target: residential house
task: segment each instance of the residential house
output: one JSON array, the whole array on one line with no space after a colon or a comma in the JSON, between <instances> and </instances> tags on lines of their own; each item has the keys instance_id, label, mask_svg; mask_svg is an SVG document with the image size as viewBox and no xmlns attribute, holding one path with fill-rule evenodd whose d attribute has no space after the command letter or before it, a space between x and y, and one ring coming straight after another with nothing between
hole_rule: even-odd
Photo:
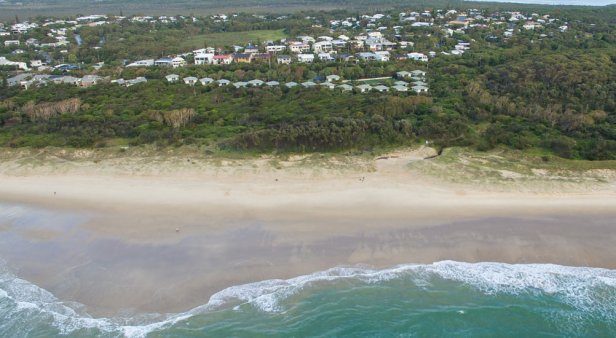
<instances>
[{"instance_id":1,"label":"residential house","mask_svg":"<svg viewBox=\"0 0 616 338\"><path fill-rule=\"evenodd\" d=\"M314 54L298 54L297 57L299 62L304 63L310 63L314 62L315 57Z\"/></svg>"},{"instance_id":2,"label":"residential house","mask_svg":"<svg viewBox=\"0 0 616 338\"><path fill-rule=\"evenodd\" d=\"M184 83L188 85L194 86L198 81L198 78L191 76L183 78Z\"/></svg>"},{"instance_id":3,"label":"residential house","mask_svg":"<svg viewBox=\"0 0 616 338\"><path fill-rule=\"evenodd\" d=\"M428 56L422 53L413 52L407 54L408 59L414 60L417 61L427 62L428 60Z\"/></svg>"},{"instance_id":4,"label":"residential house","mask_svg":"<svg viewBox=\"0 0 616 338\"><path fill-rule=\"evenodd\" d=\"M164 66L171 67L172 65L172 59L170 58L161 58L157 60L155 60L154 65L157 66Z\"/></svg>"},{"instance_id":5,"label":"residential house","mask_svg":"<svg viewBox=\"0 0 616 338\"><path fill-rule=\"evenodd\" d=\"M251 53L234 53L233 56L234 61L237 63L248 63L252 62L253 54Z\"/></svg>"},{"instance_id":6,"label":"residential house","mask_svg":"<svg viewBox=\"0 0 616 338\"><path fill-rule=\"evenodd\" d=\"M194 55L194 64L197 65L203 65L212 64L214 59L215 54L213 53L197 53L195 54Z\"/></svg>"},{"instance_id":7,"label":"residential house","mask_svg":"<svg viewBox=\"0 0 616 338\"><path fill-rule=\"evenodd\" d=\"M226 54L222 55L215 55L213 58L213 64L222 65L227 65L232 63L233 61L233 56L229 54Z\"/></svg>"},{"instance_id":8,"label":"residential house","mask_svg":"<svg viewBox=\"0 0 616 338\"><path fill-rule=\"evenodd\" d=\"M326 76L326 82L331 82L340 81L341 79L342 78L338 75L330 75Z\"/></svg>"},{"instance_id":9,"label":"residential house","mask_svg":"<svg viewBox=\"0 0 616 338\"><path fill-rule=\"evenodd\" d=\"M269 45L267 46L266 47L266 52L271 53L276 53L283 52L285 51L287 47L284 45Z\"/></svg>"},{"instance_id":10,"label":"residential house","mask_svg":"<svg viewBox=\"0 0 616 338\"><path fill-rule=\"evenodd\" d=\"M408 87L403 85L396 85L392 87L393 90L397 92L408 92Z\"/></svg>"},{"instance_id":11,"label":"residential house","mask_svg":"<svg viewBox=\"0 0 616 338\"><path fill-rule=\"evenodd\" d=\"M95 85L100 82L103 78L101 76L95 75L85 75L85 76L81 78L81 80L79 84L82 87L89 87Z\"/></svg>"},{"instance_id":12,"label":"residential house","mask_svg":"<svg viewBox=\"0 0 616 338\"><path fill-rule=\"evenodd\" d=\"M8 40L4 41L4 47L15 46L20 46L20 41L18 40Z\"/></svg>"},{"instance_id":13,"label":"residential house","mask_svg":"<svg viewBox=\"0 0 616 338\"><path fill-rule=\"evenodd\" d=\"M289 64L293 61L292 60L291 56L287 55L280 55L278 56L277 57L277 63L280 64Z\"/></svg>"},{"instance_id":14,"label":"residential house","mask_svg":"<svg viewBox=\"0 0 616 338\"><path fill-rule=\"evenodd\" d=\"M272 54L268 53L253 53L252 56L252 60L256 62L270 62L272 58Z\"/></svg>"},{"instance_id":15,"label":"residential house","mask_svg":"<svg viewBox=\"0 0 616 338\"><path fill-rule=\"evenodd\" d=\"M167 82L172 83L178 82L179 80L179 75L175 74L170 74L165 77L167 81Z\"/></svg>"},{"instance_id":16,"label":"residential house","mask_svg":"<svg viewBox=\"0 0 616 338\"><path fill-rule=\"evenodd\" d=\"M376 57L376 61L384 62L388 62L390 59L390 55L389 51L376 51L378 52L374 52L374 53Z\"/></svg>"},{"instance_id":17,"label":"residential house","mask_svg":"<svg viewBox=\"0 0 616 338\"><path fill-rule=\"evenodd\" d=\"M337 88L341 89L343 91L352 91L353 87L351 85L345 84L341 84L343 85L338 85Z\"/></svg>"},{"instance_id":18,"label":"residential house","mask_svg":"<svg viewBox=\"0 0 616 338\"><path fill-rule=\"evenodd\" d=\"M24 81L32 76L32 74L28 73L23 73L7 79L7 82L8 86L14 86L18 85L23 81Z\"/></svg>"},{"instance_id":19,"label":"residential house","mask_svg":"<svg viewBox=\"0 0 616 338\"><path fill-rule=\"evenodd\" d=\"M281 84L277 81L271 81L264 83L269 87L273 87L278 86Z\"/></svg>"},{"instance_id":20,"label":"residential house","mask_svg":"<svg viewBox=\"0 0 616 338\"><path fill-rule=\"evenodd\" d=\"M298 83L294 82L288 82L284 85L288 88L292 88L298 86Z\"/></svg>"},{"instance_id":21,"label":"residential house","mask_svg":"<svg viewBox=\"0 0 616 338\"><path fill-rule=\"evenodd\" d=\"M419 85L416 85L412 87L412 90L417 93L423 93L428 92L428 87Z\"/></svg>"},{"instance_id":22,"label":"residential house","mask_svg":"<svg viewBox=\"0 0 616 338\"><path fill-rule=\"evenodd\" d=\"M183 58L178 56L172 59L172 66L173 68L177 68L186 66L186 60Z\"/></svg>"},{"instance_id":23,"label":"residential house","mask_svg":"<svg viewBox=\"0 0 616 338\"><path fill-rule=\"evenodd\" d=\"M144 59L146 60L142 60L136 61L125 66L128 67L147 67L154 66L155 62L155 60L153 59Z\"/></svg>"},{"instance_id":24,"label":"residential house","mask_svg":"<svg viewBox=\"0 0 616 338\"><path fill-rule=\"evenodd\" d=\"M127 87L142 83L146 83L147 81L148 80L144 77L137 77L137 78L129 80L124 81L124 85Z\"/></svg>"},{"instance_id":25,"label":"residential house","mask_svg":"<svg viewBox=\"0 0 616 338\"><path fill-rule=\"evenodd\" d=\"M370 52L362 52L357 54L358 59L366 61L373 61L377 59L377 54Z\"/></svg>"},{"instance_id":26,"label":"residential house","mask_svg":"<svg viewBox=\"0 0 616 338\"><path fill-rule=\"evenodd\" d=\"M259 52L259 48L256 46L252 44L250 44L245 47L244 48L244 53L257 53Z\"/></svg>"},{"instance_id":27,"label":"residential house","mask_svg":"<svg viewBox=\"0 0 616 338\"><path fill-rule=\"evenodd\" d=\"M233 86L238 89L241 88L246 88L248 84L247 82L239 81L241 82L237 82L233 83Z\"/></svg>"},{"instance_id":28,"label":"residential house","mask_svg":"<svg viewBox=\"0 0 616 338\"><path fill-rule=\"evenodd\" d=\"M315 82L309 81L307 81L300 84L305 88L309 88L314 87L317 85Z\"/></svg>"},{"instance_id":29,"label":"residential house","mask_svg":"<svg viewBox=\"0 0 616 338\"><path fill-rule=\"evenodd\" d=\"M410 73L412 72L408 72L405 70L401 70L403 71L396 72L396 77L399 79L403 79L410 78L413 74Z\"/></svg>"},{"instance_id":30,"label":"residential house","mask_svg":"<svg viewBox=\"0 0 616 338\"><path fill-rule=\"evenodd\" d=\"M328 82L323 82L319 84L321 85L320 86L326 87L331 90L335 89L336 85L332 83Z\"/></svg>"},{"instance_id":31,"label":"residential house","mask_svg":"<svg viewBox=\"0 0 616 338\"><path fill-rule=\"evenodd\" d=\"M255 79L247 82L248 84L249 85L253 87L259 87L265 84L265 82L259 79Z\"/></svg>"},{"instance_id":32,"label":"residential house","mask_svg":"<svg viewBox=\"0 0 616 338\"><path fill-rule=\"evenodd\" d=\"M333 48L333 46L331 41L320 41L313 44L313 49L315 53L325 53L330 52Z\"/></svg>"},{"instance_id":33,"label":"residential house","mask_svg":"<svg viewBox=\"0 0 616 338\"><path fill-rule=\"evenodd\" d=\"M220 80L216 81L219 85L220 86L226 86L232 83L230 82L232 81L230 81L226 79L218 79Z\"/></svg>"},{"instance_id":34,"label":"residential house","mask_svg":"<svg viewBox=\"0 0 616 338\"><path fill-rule=\"evenodd\" d=\"M199 82L204 86L211 84L214 82L214 79L207 77L199 79Z\"/></svg>"},{"instance_id":35,"label":"residential house","mask_svg":"<svg viewBox=\"0 0 616 338\"><path fill-rule=\"evenodd\" d=\"M327 62L335 61L335 58L329 53L319 53L318 56L319 60Z\"/></svg>"},{"instance_id":36,"label":"residential house","mask_svg":"<svg viewBox=\"0 0 616 338\"><path fill-rule=\"evenodd\" d=\"M372 86L368 84L363 84L356 87L360 92L361 93L369 92L372 88Z\"/></svg>"},{"instance_id":37,"label":"residential house","mask_svg":"<svg viewBox=\"0 0 616 338\"><path fill-rule=\"evenodd\" d=\"M289 44L289 50L294 53L304 53L310 51L310 46L308 43L302 42L293 42Z\"/></svg>"},{"instance_id":38,"label":"residential house","mask_svg":"<svg viewBox=\"0 0 616 338\"><path fill-rule=\"evenodd\" d=\"M411 77L416 79L419 78L425 78L426 74L426 72L421 70L414 70L409 73L411 73Z\"/></svg>"},{"instance_id":39,"label":"residential house","mask_svg":"<svg viewBox=\"0 0 616 338\"><path fill-rule=\"evenodd\" d=\"M389 87L382 85L378 85L374 87L373 88L373 89L378 91L381 92L385 92L389 91Z\"/></svg>"}]
</instances>

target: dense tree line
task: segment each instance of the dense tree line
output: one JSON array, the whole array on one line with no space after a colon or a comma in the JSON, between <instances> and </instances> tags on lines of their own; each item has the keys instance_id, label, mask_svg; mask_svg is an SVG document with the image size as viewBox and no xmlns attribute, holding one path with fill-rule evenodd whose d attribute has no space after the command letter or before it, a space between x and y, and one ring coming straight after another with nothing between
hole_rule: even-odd
<instances>
[{"instance_id":1,"label":"dense tree line","mask_svg":"<svg viewBox=\"0 0 616 338\"><path fill-rule=\"evenodd\" d=\"M503 39L501 28L477 27L469 30L463 35L445 36L435 31L417 43L450 45L460 39L473 42L473 49L462 56L440 56L430 61L429 67L406 61L383 63L316 63L312 65L279 66L266 63L205 67L130 69L109 68L100 75L128 78L147 76L148 83L126 88L107 82L91 88L57 85L22 90L2 84L0 95L0 146L61 146L88 147L121 144L150 144L171 145L196 144L238 151L333 151L341 149L366 149L387 145L404 145L429 140L439 147L459 145L485 150L503 146L519 149L542 149L566 158L616 159L616 16L613 9L563 9L560 14L570 22L567 32L518 30L512 39ZM330 74L340 74L346 79L393 75L398 70L409 70L421 67L428 71L429 95L369 93L349 93L323 88L241 88L176 84L167 84L163 77L173 71L184 76L223 78L235 81L256 79L286 81L301 81L318 79ZM92 28L92 39L86 36L87 44L97 44L100 36L123 34L120 27L108 26L121 31L99 33L97 27ZM151 35L136 32L136 39L156 39L156 29ZM201 30L195 27L167 27L169 31ZM249 19L248 23L257 28L263 28L257 19ZM152 27L133 25L132 29L148 30ZM126 48L137 40L130 40L118 48ZM327 19L327 12L313 14Z\"/></svg>"}]
</instances>

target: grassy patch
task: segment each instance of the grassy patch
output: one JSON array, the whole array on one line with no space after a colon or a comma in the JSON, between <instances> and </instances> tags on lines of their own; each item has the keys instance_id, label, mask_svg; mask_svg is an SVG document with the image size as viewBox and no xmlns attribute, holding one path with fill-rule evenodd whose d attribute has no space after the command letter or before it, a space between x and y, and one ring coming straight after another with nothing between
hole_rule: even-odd
<instances>
[{"instance_id":1,"label":"grassy patch","mask_svg":"<svg viewBox=\"0 0 616 338\"><path fill-rule=\"evenodd\" d=\"M599 161L569 160L546 154L541 151L519 151L507 149L498 149L487 152L481 152L466 148L449 148L444 151L443 155L430 160L413 162L410 167L437 179L451 183L472 184L477 187L483 187L491 190L496 189L532 191L573 191L599 188L601 184L612 181L616 175L616 161Z\"/></svg>"},{"instance_id":2,"label":"grassy patch","mask_svg":"<svg viewBox=\"0 0 616 338\"><path fill-rule=\"evenodd\" d=\"M285 31L281 29L279 30L260 30L237 32L211 33L193 36L188 38L182 42L182 47L189 48L202 48L205 46L212 46L221 47L235 45L244 45L248 43L255 43L271 40L276 41L286 37Z\"/></svg>"}]
</instances>

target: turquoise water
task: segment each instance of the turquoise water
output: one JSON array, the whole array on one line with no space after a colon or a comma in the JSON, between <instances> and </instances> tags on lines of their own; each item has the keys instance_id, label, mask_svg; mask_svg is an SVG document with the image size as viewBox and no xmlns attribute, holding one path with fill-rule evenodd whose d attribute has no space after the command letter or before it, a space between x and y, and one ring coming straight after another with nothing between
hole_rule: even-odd
<instances>
[{"instance_id":1,"label":"turquoise water","mask_svg":"<svg viewBox=\"0 0 616 338\"><path fill-rule=\"evenodd\" d=\"M185 337L216 336L259 337L322 336L355 337L360 336L383 337L443 336L470 337L484 336L513 337L541 336L616 337L616 270L550 265L513 265L497 263L465 263L445 261L427 265L405 265L383 270L354 267L341 267L287 280L271 280L228 288L212 296L208 303L184 313L165 315L146 314L128 318L91 318L81 310L79 304L64 303L46 291L5 271L0 273L0 337Z\"/></svg>"}]
</instances>

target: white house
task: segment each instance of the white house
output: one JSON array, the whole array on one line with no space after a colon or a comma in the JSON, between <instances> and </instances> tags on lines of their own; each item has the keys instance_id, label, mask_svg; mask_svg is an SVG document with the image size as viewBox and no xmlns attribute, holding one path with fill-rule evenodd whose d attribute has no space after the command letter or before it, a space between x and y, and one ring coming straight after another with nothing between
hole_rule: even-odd
<instances>
[{"instance_id":1,"label":"white house","mask_svg":"<svg viewBox=\"0 0 616 338\"><path fill-rule=\"evenodd\" d=\"M388 62L390 59L390 53L387 51L376 51L378 52L374 52L377 61L386 62Z\"/></svg>"},{"instance_id":2,"label":"white house","mask_svg":"<svg viewBox=\"0 0 616 338\"><path fill-rule=\"evenodd\" d=\"M368 84L363 84L356 87L361 93L369 92L372 88L372 86Z\"/></svg>"},{"instance_id":3,"label":"white house","mask_svg":"<svg viewBox=\"0 0 616 338\"><path fill-rule=\"evenodd\" d=\"M425 78L426 74L426 72L421 70L414 70L410 72L412 78L418 79L421 78Z\"/></svg>"},{"instance_id":4,"label":"white house","mask_svg":"<svg viewBox=\"0 0 616 338\"><path fill-rule=\"evenodd\" d=\"M127 65L126 67L147 67L154 66L155 61L153 60L155 59L144 59L146 60L142 60L136 61Z\"/></svg>"},{"instance_id":5,"label":"white house","mask_svg":"<svg viewBox=\"0 0 616 338\"><path fill-rule=\"evenodd\" d=\"M352 89L353 87L347 84L343 84L336 87L340 89L343 91L352 91Z\"/></svg>"},{"instance_id":6,"label":"white house","mask_svg":"<svg viewBox=\"0 0 616 338\"><path fill-rule=\"evenodd\" d=\"M201 65L212 64L214 59L214 53L196 53L194 56L194 61L195 65Z\"/></svg>"},{"instance_id":7,"label":"white house","mask_svg":"<svg viewBox=\"0 0 616 338\"><path fill-rule=\"evenodd\" d=\"M428 87L423 86L419 85L416 85L412 87L412 90L417 93L424 93L428 91Z\"/></svg>"},{"instance_id":8,"label":"white house","mask_svg":"<svg viewBox=\"0 0 616 338\"><path fill-rule=\"evenodd\" d=\"M214 79L207 77L199 79L199 81L203 86L208 85L214 82Z\"/></svg>"},{"instance_id":9,"label":"white house","mask_svg":"<svg viewBox=\"0 0 616 338\"><path fill-rule=\"evenodd\" d=\"M340 81L341 77L338 75L330 75L326 76L326 82L331 82Z\"/></svg>"},{"instance_id":10,"label":"white house","mask_svg":"<svg viewBox=\"0 0 616 338\"><path fill-rule=\"evenodd\" d=\"M14 66L18 68L19 69L26 70L30 70L25 62L17 62L11 61L6 59L6 57L0 57L0 66Z\"/></svg>"},{"instance_id":11,"label":"white house","mask_svg":"<svg viewBox=\"0 0 616 338\"><path fill-rule=\"evenodd\" d=\"M183 80L185 84L193 86L194 85L198 82L198 79L196 77L190 76L188 77L183 78Z\"/></svg>"},{"instance_id":12,"label":"white house","mask_svg":"<svg viewBox=\"0 0 616 338\"><path fill-rule=\"evenodd\" d=\"M326 62L333 61L336 59L329 53L319 53L318 56L319 60L324 61L328 61Z\"/></svg>"},{"instance_id":13,"label":"white house","mask_svg":"<svg viewBox=\"0 0 616 338\"><path fill-rule=\"evenodd\" d=\"M284 45L268 45L270 46L266 46L266 52L271 53L276 53L285 51L287 47Z\"/></svg>"},{"instance_id":14,"label":"white house","mask_svg":"<svg viewBox=\"0 0 616 338\"><path fill-rule=\"evenodd\" d=\"M167 82L171 83L175 83L175 82L179 81L179 75L175 74L170 74L165 77L167 81Z\"/></svg>"},{"instance_id":15,"label":"white house","mask_svg":"<svg viewBox=\"0 0 616 338\"><path fill-rule=\"evenodd\" d=\"M304 42L292 42L289 46L290 51L294 53L301 53L310 51L310 45Z\"/></svg>"},{"instance_id":16,"label":"white house","mask_svg":"<svg viewBox=\"0 0 616 338\"><path fill-rule=\"evenodd\" d=\"M264 85L264 81L258 79L254 79L254 80L247 81L248 85L255 87L259 87L263 85Z\"/></svg>"},{"instance_id":17,"label":"white house","mask_svg":"<svg viewBox=\"0 0 616 338\"><path fill-rule=\"evenodd\" d=\"M281 55L277 57L277 63L280 64L290 64L292 60L291 56L285 55Z\"/></svg>"},{"instance_id":18,"label":"white house","mask_svg":"<svg viewBox=\"0 0 616 338\"><path fill-rule=\"evenodd\" d=\"M298 61L302 63L310 63L314 62L315 57L314 54L298 54Z\"/></svg>"},{"instance_id":19,"label":"white house","mask_svg":"<svg viewBox=\"0 0 616 338\"><path fill-rule=\"evenodd\" d=\"M4 41L4 47L15 46L20 46L20 41L18 40L8 40Z\"/></svg>"},{"instance_id":20,"label":"white house","mask_svg":"<svg viewBox=\"0 0 616 338\"><path fill-rule=\"evenodd\" d=\"M408 59L414 60L417 61L427 62L428 60L428 56L422 53L413 52L407 54Z\"/></svg>"},{"instance_id":21,"label":"white house","mask_svg":"<svg viewBox=\"0 0 616 338\"><path fill-rule=\"evenodd\" d=\"M313 44L313 49L315 53L326 53L332 50L333 48L332 42L330 41L320 41Z\"/></svg>"},{"instance_id":22,"label":"white house","mask_svg":"<svg viewBox=\"0 0 616 338\"><path fill-rule=\"evenodd\" d=\"M178 56L178 57L173 58L171 64L173 68L175 68L184 67L186 64L186 60L181 57Z\"/></svg>"}]
</instances>

